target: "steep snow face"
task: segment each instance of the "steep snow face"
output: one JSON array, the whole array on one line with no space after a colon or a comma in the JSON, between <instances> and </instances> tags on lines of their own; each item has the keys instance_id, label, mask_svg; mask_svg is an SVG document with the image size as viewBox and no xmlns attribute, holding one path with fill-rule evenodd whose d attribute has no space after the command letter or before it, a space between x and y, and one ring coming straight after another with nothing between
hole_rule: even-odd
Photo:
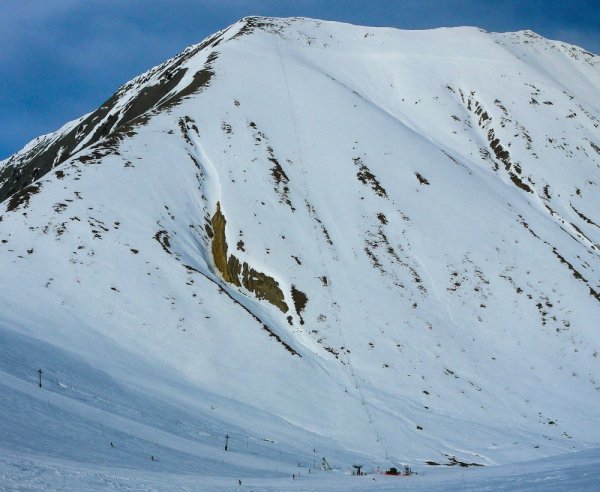
<instances>
[{"instance_id":1,"label":"steep snow face","mask_svg":"<svg viewBox=\"0 0 600 492\"><path fill-rule=\"evenodd\" d=\"M0 165L0 184L6 197L0 209L0 333L8 350L0 360L0 383L12 397L1 415L14 429L1 437L3 447L82 461L81 450L98 463L138 465L140 450L157 447L182 469L193 468L198 457L220 461L224 434L231 436L235 452L250 458L228 464L274 472L277 463L309 463L326 455L339 463L506 463L599 445L600 197L600 58L575 47L544 39L530 32L495 34L471 28L412 31L360 27L303 19L247 18L125 85L100 109L35 142ZM52 411L40 408L39 395L23 382L36 383L40 366L52 397ZM29 429L45 438L23 439L18 420L27 417ZM127 442L116 454L105 441Z\"/></svg>"}]
</instances>

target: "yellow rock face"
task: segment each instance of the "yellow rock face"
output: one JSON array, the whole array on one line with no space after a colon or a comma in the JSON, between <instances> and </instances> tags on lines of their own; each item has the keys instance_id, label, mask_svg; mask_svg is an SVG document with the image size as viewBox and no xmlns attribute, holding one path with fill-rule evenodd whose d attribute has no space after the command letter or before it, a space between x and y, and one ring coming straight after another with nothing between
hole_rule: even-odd
<instances>
[{"instance_id":1,"label":"yellow rock face","mask_svg":"<svg viewBox=\"0 0 600 492\"><path fill-rule=\"evenodd\" d=\"M225 281L238 287L242 286L249 291L255 294L258 299L266 300L278 308L285 314L289 309L284 300L284 295L277 281L273 278L265 274L254 269L245 262L241 263L235 255L228 255L228 249L225 232L226 219L220 208L220 203L217 203L217 210L211 219L211 223L213 235L212 240L212 250L213 260L222 277Z\"/></svg>"}]
</instances>

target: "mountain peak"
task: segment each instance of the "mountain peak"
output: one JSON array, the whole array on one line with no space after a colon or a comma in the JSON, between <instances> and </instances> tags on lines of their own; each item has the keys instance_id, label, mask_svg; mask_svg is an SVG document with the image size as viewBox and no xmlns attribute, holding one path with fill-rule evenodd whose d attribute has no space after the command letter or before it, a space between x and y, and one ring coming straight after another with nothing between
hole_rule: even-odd
<instances>
[{"instance_id":1,"label":"mountain peak","mask_svg":"<svg viewBox=\"0 0 600 492\"><path fill-rule=\"evenodd\" d=\"M40 367L55 380L57 419L69 422L70 401L111 415L109 431L78 411L78 423L61 426L77 443L97 441L111 431L129 445L121 456L102 445L87 455L81 443L60 450L68 460L90 455L112 464L154 441L154 432L169 432L164 461L192 470L200 455L221 462L222 436L235 436L239 452L259 468L312 462L316 453L346 464L493 464L519 461L598 445L597 413L600 300L600 132L600 72L596 57L571 46L522 33L488 33L472 28L413 31L360 27L315 20L248 17L126 83L97 110L34 142L0 166L0 258L4 281L0 287L0 336L12 355L0 359L0 369L23 386ZM14 400L35 414L34 396L22 391ZM51 454L50 438L32 443L36 454ZM232 463L241 469L249 463L231 453ZM145 427L122 425L122 417ZM44 423L32 418L34 429L41 431Z\"/></svg>"}]
</instances>

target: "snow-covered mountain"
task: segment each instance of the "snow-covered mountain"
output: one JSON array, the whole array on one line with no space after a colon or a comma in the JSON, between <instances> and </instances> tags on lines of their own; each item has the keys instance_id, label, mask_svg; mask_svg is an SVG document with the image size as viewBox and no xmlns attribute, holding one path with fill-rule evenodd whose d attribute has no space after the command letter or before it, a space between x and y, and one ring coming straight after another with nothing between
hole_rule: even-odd
<instances>
[{"instance_id":1,"label":"snow-covered mountain","mask_svg":"<svg viewBox=\"0 0 600 492\"><path fill-rule=\"evenodd\" d=\"M299 18L283 19L248 17L124 85L99 109L33 142L0 165L0 387L0 452L105 465L218 475L276 475L320 463L322 457L344 469L356 462L374 466L474 463L491 466L600 446L600 58L576 47L545 39L529 31L499 34L468 28L409 31L363 27Z\"/></svg>"}]
</instances>

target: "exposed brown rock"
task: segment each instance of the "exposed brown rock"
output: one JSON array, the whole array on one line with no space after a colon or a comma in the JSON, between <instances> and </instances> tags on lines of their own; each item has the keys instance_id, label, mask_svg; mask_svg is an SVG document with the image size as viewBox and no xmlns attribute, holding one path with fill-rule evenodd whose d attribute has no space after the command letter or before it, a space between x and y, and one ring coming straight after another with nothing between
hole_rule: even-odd
<instances>
[{"instance_id":1,"label":"exposed brown rock","mask_svg":"<svg viewBox=\"0 0 600 492\"><path fill-rule=\"evenodd\" d=\"M238 287L242 286L255 295L259 299L266 300L285 313L290 309L285 302L283 293L277 281L273 278L265 274L254 269L245 262L241 263L239 259L234 255L228 255L228 249L225 231L226 219L220 208L220 203L218 202L216 211L211 220L213 234L212 241L212 250L213 260L222 277L225 281Z\"/></svg>"}]
</instances>

